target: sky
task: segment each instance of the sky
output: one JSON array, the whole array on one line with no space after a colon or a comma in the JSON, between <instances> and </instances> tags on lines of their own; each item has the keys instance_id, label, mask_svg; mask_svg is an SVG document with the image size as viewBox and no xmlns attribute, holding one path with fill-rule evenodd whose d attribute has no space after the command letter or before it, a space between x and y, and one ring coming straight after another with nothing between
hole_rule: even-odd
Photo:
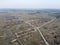
<instances>
[{"instance_id":1,"label":"sky","mask_svg":"<svg viewBox=\"0 0 60 45\"><path fill-rule=\"evenodd\" d=\"M56 9L54 8L59 9L60 9L60 0L0 0L0 8L17 8L22 9L20 8L25 9L42 9L49 8Z\"/></svg>"}]
</instances>

